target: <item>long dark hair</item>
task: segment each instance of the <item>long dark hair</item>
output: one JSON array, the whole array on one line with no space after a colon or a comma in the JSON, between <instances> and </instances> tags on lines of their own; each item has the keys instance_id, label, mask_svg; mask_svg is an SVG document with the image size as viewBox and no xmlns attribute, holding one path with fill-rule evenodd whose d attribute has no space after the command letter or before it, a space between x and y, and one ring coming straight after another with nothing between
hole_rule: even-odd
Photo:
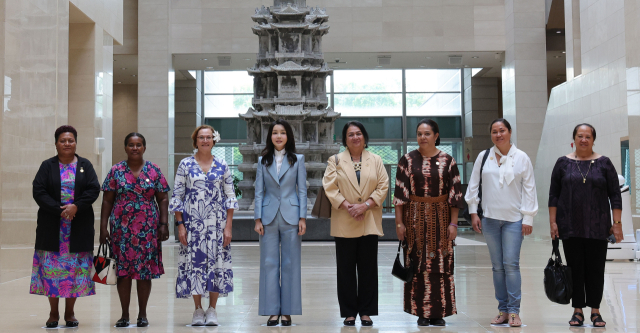
<instances>
[{"instance_id":1,"label":"long dark hair","mask_svg":"<svg viewBox=\"0 0 640 333\"><path fill-rule=\"evenodd\" d=\"M275 146L272 142L271 137L273 130L276 125L280 125L284 127L287 137L287 141L285 145L285 149L286 155L290 165L294 165L297 161L295 145L295 140L292 128L288 122L282 119L278 119L271 124L269 128L267 133L266 146L261 153L262 158L261 163L267 167L271 166L274 160Z\"/></svg>"}]
</instances>

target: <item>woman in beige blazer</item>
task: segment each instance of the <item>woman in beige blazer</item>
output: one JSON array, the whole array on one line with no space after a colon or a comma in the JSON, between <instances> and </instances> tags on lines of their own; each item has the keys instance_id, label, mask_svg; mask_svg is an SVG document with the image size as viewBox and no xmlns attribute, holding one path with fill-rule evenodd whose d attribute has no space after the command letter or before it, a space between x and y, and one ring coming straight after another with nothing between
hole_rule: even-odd
<instances>
[{"instance_id":1,"label":"woman in beige blazer","mask_svg":"<svg viewBox=\"0 0 640 333\"><path fill-rule=\"evenodd\" d=\"M331 236L335 237L337 269L337 286L341 317L345 318L344 325L354 327L356 317L359 313L363 327L374 325L370 317L378 314L377 260L378 237L383 235L382 226L382 204L387 194L389 182L381 157L364 149L368 147L368 135L363 125L355 120L345 124L342 133L343 145L347 147L345 151L329 159L323 180L324 190L332 205L331 214Z\"/></svg>"}]
</instances>

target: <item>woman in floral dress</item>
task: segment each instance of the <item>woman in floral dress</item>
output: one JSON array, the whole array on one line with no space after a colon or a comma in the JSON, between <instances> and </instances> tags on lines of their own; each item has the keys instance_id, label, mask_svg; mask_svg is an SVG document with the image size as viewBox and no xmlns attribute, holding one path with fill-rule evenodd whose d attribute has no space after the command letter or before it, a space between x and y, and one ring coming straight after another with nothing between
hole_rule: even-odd
<instances>
[{"instance_id":1,"label":"woman in floral dress","mask_svg":"<svg viewBox=\"0 0 640 333\"><path fill-rule=\"evenodd\" d=\"M193 147L198 149L195 154L182 160L176 173L174 191L170 203L169 210L175 213L176 224L179 231L180 253L176 291L177 298L187 298L193 296L195 308L191 325L217 325L216 303L219 296L226 297L233 289L230 249L233 210L238 208L231 172L225 161L212 155L211 150L220 139L219 134L211 126L201 125L192 133ZM205 313L201 304L201 296L209 297L209 307Z\"/></svg>"},{"instance_id":2,"label":"woman in floral dress","mask_svg":"<svg viewBox=\"0 0 640 333\"><path fill-rule=\"evenodd\" d=\"M152 285L151 280L159 278L164 273L161 241L167 240L169 235L167 219L168 211L168 196L169 186L159 167L153 163L142 159L146 148L146 140L142 134L133 132L125 137L125 148L128 158L112 167L101 187L104 192L101 213L100 243L104 244L110 239L114 257L117 261L117 287L122 309L121 317L116 323L115 327L129 327L129 309L132 280L136 280L139 309L137 321L137 327L148 327L146 309ZM108 232L109 220L111 228Z\"/></svg>"},{"instance_id":3,"label":"woman in floral dress","mask_svg":"<svg viewBox=\"0 0 640 333\"><path fill-rule=\"evenodd\" d=\"M59 298L66 298L64 318L67 327L77 327L79 323L74 315L74 306L77 298L95 294L95 288L90 276L93 256L94 216L92 205L99 196L100 186L96 173L88 160L75 155L77 138L77 132L73 127L65 125L58 128L55 133L56 148L58 155L42 162L33 182L33 196L39 207L37 220L36 239L30 288L30 293L48 296L51 310L45 327L56 328L60 317L58 308Z\"/></svg>"}]
</instances>

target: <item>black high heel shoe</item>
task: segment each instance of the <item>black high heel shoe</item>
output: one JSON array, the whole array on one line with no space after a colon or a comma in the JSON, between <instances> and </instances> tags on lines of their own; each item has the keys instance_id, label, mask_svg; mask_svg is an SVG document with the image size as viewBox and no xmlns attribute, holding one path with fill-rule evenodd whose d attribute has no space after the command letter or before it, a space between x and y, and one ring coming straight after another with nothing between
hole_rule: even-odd
<instances>
[{"instance_id":1,"label":"black high heel shoe","mask_svg":"<svg viewBox=\"0 0 640 333\"><path fill-rule=\"evenodd\" d=\"M280 317L280 315L278 315L276 319L277 320L268 320L267 322L267 326L274 326L278 325Z\"/></svg>"},{"instance_id":2,"label":"black high heel shoe","mask_svg":"<svg viewBox=\"0 0 640 333\"><path fill-rule=\"evenodd\" d=\"M289 320L285 320L283 315L281 322L282 326L291 326L292 322L290 315L289 318L290 318Z\"/></svg>"}]
</instances>

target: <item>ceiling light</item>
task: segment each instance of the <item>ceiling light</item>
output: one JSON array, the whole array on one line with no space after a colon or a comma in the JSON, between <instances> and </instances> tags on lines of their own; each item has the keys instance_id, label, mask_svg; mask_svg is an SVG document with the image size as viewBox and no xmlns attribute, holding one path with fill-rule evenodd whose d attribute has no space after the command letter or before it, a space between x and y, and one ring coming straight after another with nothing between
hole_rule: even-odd
<instances>
[{"instance_id":1,"label":"ceiling light","mask_svg":"<svg viewBox=\"0 0 640 333\"><path fill-rule=\"evenodd\" d=\"M477 59L480 57L478 56L472 56L473 59Z\"/></svg>"},{"instance_id":2,"label":"ceiling light","mask_svg":"<svg viewBox=\"0 0 640 333\"><path fill-rule=\"evenodd\" d=\"M120 84L123 83L119 81L116 83Z\"/></svg>"},{"instance_id":3,"label":"ceiling light","mask_svg":"<svg viewBox=\"0 0 640 333\"><path fill-rule=\"evenodd\" d=\"M562 32L559 30L557 31L555 32L559 34Z\"/></svg>"},{"instance_id":4,"label":"ceiling light","mask_svg":"<svg viewBox=\"0 0 640 333\"><path fill-rule=\"evenodd\" d=\"M206 69L213 69L215 67L206 67Z\"/></svg>"},{"instance_id":5,"label":"ceiling light","mask_svg":"<svg viewBox=\"0 0 640 333\"><path fill-rule=\"evenodd\" d=\"M209 59L206 58L201 58L203 59L199 59L205 61Z\"/></svg>"},{"instance_id":6,"label":"ceiling light","mask_svg":"<svg viewBox=\"0 0 640 333\"><path fill-rule=\"evenodd\" d=\"M136 77L136 74L134 74L130 76L135 77Z\"/></svg>"},{"instance_id":7,"label":"ceiling light","mask_svg":"<svg viewBox=\"0 0 640 333\"><path fill-rule=\"evenodd\" d=\"M557 59L560 58L562 57L558 55L557 55L553 57Z\"/></svg>"},{"instance_id":8,"label":"ceiling light","mask_svg":"<svg viewBox=\"0 0 640 333\"><path fill-rule=\"evenodd\" d=\"M563 54L566 54L566 51L562 51Z\"/></svg>"}]
</instances>

